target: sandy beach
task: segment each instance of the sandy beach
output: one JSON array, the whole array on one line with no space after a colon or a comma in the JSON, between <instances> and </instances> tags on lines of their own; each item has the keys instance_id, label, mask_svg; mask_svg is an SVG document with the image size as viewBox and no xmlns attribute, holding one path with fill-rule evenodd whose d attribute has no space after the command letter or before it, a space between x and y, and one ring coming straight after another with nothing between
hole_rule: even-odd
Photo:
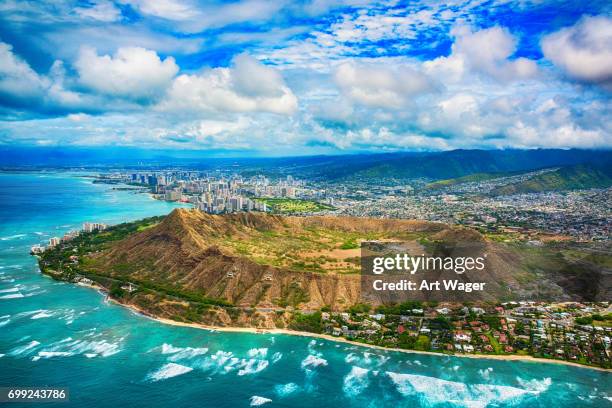
<instances>
[{"instance_id":1,"label":"sandy beach","mask_svg":"<svg viewBox=\"0 0 612 408\"><path fill-rule=\"evenodd\" d=\"M296 331L285 329L269 329L238 327L223 327L211 326L195 323L185 323L155 316L133 305L125 304L121 303L107 297L109 302L125 307L142 316L164 324L183 327L187 327L204 330L233 333L273 334L297 336L322 339L335 342L374 349L412 354L465 358L498 360L511 361L521 361L530 363L539 363L560 364L587 369L592 369L612 374L612 370L599 367L590 366L568 361L540 358L531 356L513 355L495 355L473 354L447 354L425 351L411 350L396 348L386 347L353 341L340 337L330 336L332 335Z\"/></svg>"}]
</instances>

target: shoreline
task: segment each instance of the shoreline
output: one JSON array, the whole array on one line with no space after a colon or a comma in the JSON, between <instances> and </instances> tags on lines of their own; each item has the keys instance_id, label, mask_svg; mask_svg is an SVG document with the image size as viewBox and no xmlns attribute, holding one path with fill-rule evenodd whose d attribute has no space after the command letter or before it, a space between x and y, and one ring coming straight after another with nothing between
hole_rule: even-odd
<instances>
[{"instance_id":1,"label":"shoreline","mask_svg":"<svg viewBox=\"0 0 612 408\"><path fill-rule=\"evenodd\" d=\"M381 346L358 342L325 334L296 331L287 329L270 329L239 327L231 327L209 326L204 324L180 322L166 318L155 316L141 309L134 305L121 303L106 296L108 302L116 304L129 310L143 317L163 324L180 327L187 327L202 330L232 333L265 334L273 334L294 336L316 338L334 342L370 348L385 351L435 356L442 357L449 357L496 360L501 361L518 361L538 363L546 363L559 364L586 369L591 369L607 373L612 373L612 370L599 367L586 365L574 362L562 360L548 359L526 355L518 355L514 354L504 355L464 354L447 354L428 351L411 350Z\"/></svg>"}]
</instances>

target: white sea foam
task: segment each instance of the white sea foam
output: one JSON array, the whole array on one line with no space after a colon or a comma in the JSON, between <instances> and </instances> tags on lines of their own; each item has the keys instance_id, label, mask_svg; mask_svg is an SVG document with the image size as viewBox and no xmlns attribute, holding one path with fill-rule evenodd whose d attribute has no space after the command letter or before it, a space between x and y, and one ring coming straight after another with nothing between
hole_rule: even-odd
<instances>
[{"instance_id":1,"label":"white sea foam","mask_svg":"<svg viewBox=\"0 0 612 408\"><path fill-rule=\"evenodd\" d=\"M66 357L74 355L73 353L66 351L40 351L37 356L40 358L64 357Z\"/></svg>"},{"instance_id":2,"label":"white sea foam","mask_svg":"<svg viewBox=\"0 0 612 408\"><path fill-rule=\"evenodd\" d=\"M116 341L111 341L104 339L74 339L70 336L59 341L50 344L42 351L38 353L38 357L48 358L48 357L71 356L82 354L89 358L95 356L108 357L121 352L121 344L124 338L117 339ZM95 333L91 333L85 336L91 338Z\"/></svg>"},{"instance_id":3,"label":"white sea foam","mask_svg":"<svg viewBox=\"0 0 612 408\"><path fill-rule=\"evenodd\" d=\"M247 353L248 356L252 358L265 358L267 354L268 350L268 348L252 348L254 349L250 349Z\"/></svg>"},{"instance_id":4,"label":"white sea foam","mask_svg":"<svg viewBox=\"0 0 612 408\"><path fill-rule=\"evenodd\" d=\"M496 404L514 402L525 397L537 395L550 385L550 379L527 381L531 388L521 388L509 386L486 384L469 384L420 375L386 372L387 376L391 379L399 393L406 395L416 395L420 397L424 405L449 403L459 406L472 407L485 407L491 404Z\"/></svg>"},{"instance_id":5,"label":"white sea foam","mask_svg":"<svg viewBox=\"0 0 612 408\"><path fill-rule=\"evenodd\" d=\"M360 394L368 387L369 383L368 374L369 370L357 366L353 366L350 372L344 377L343 384L343 390L346 394L350 396L354 396Z\"/></svg>"},{"instance_id":6,"label":"white sea foam","mask_svg":"<svg viewBox=\"0 0 612 408\"><path fill-rule=\"evenodd\" d=\"M122 350L120 349L121 341L115 343L102 340L97 341L81 341L71 346L71 351L75 353L82 354L93 354L98 355L102 357L108 357L118 353Z\"/></svg>"},{"instance_id":7,"label":"white sea foam","mask_svg":"<svg viewBox=\"0 0 612 408\"><path fill-rule=\"evenodd\" d=\"M250 399L250 406L259 406L272 402L272 400L268 398L253 395Z\"/></svg>"},{"instance_id":8,"label":"white sea foam","mask_svg":"<svg viewBox=\"0 0 612 408\"><path fill-rule=\"evenodd\" d=\"M5 296L0 296L0 299L8 299L23 298L24 296L23 294L19 293L10 293L12 294L3 295Z\"/></svg>"},{"instance_id":9,"label":"white sea foam","mask_svg":"<svg viewBox=\"0 0 612 408\"><path fill-rule=\"evenodd\" d=\"M19 290L19 286L16 286L12 288L4 289L0 290L0 293L9 293L18 292Z\"/></svg>"},{"instance_id":10,"label":"white sea foam","mask_svg":"<svg viewBox=\"0 0 612 408\"><path fill-rule=\"evenodd\" d=\"M172 354L169 358L170 361L175 361L192 358L198 356L208 353L208 348L176 347L170 344L164 343L161 347L161 354Z\"/></svg>"},{"instance_id":11,"label":"white sea foam","mask_svg":"<svg viewBox=\"0 0 612 408\"><path fill-rule=\"evenodd\" d=\"M13 235L4 237L0 237L0 240L3 241L7 241L16 239L21 238L27 236L24 234L17 234Z\"/></svg>"},{"instance_id":12,"label":"white sea foam","mask_svg":"<svg viewBox=\"0 0 612 408\"><path fill-rule=\"evenodd\" d=\"M524 388L534 393L538 393L545 392L549 388L552 383L551 378L545 378L541 380L535 379L529 380L525 380L517 376L518 383Z\"/></svg>"},{"instance_id":13,"label":"white sea foam","mask_svg":"<svg viewBox=\"0 0 612 408\"><path fill-rule=\"evenodd\" d=\"M327 366L328 364L327 360L326 360L321 357L310 354L301 362L301 366L303 369L306 368L310 368L322 366Z\"/></svg>"},{"instance_id":14,"label":"white sea foam","mask_svg":"<svg viewBox=\"0 0 612 408\"><path fill-rule=\"evenodd\" d=\"M4 357L5 355L6 354L1 354L0 352L0 358Z\"/></svg>"},{"instance_id":15,"label":"white sea foam","mask_svg":"<svg viewBox=\"0 0 612 408\"><path fill-rule=\"evenodd\" d=\"M297 384L293 383L288 383L286 384L280 384L275 386L275 390L276 394L280 397L285 397L294 393L298 391L299 390L299 386Z\"/></svg>"},{"instance_id":16,"label":"white sea foam","mask_svg":"<svg viewBox=\"0 0 612 408\"><path fill-rule=\"evenodd\" d=\"M167 363L157 370L151 373L146 378L151 381L158 381L182 375L189 372L193 370L193 368L182 365L174 363Z\"/></svg>"},{"instance_id":17,"label":"white sea foam","mask_svg":"<svg viewBox=\"0 0 612 408\"><path fill-rule=\"evenodd\" d=\"M55 312L54 312L47 310L43 310L38 313L31 316L30 319L34 320L39 319L46 318L54 316Z\"/></svg>"},{"instance_id":18,"label":"white sea foam","mask_svg":"<svg viewBox=\"0 0 612 408\"><path fill-rule=\"evenodd\" d=\"M25 345L17 347L11 350L8 354L12 356L26 355L30 353L33 349L39 345L40 345L40 342L34 340L29 343Z\"/></svg>"},{"instance_id":19,"label":"white sea foam","mask_svg":"<svg viewBox=\"0 0 612 408\"><path fill-rule=\"evenodd\" d=\"M199 368L205 371L210 371L214 373L220 372L223 373L230 371L232 368L227 369L227 365L233 360L239 361L239 359L234 358L232 352L227 352L220 350L210 356L203 359L199 362Z\"/></svg>"},{"instance_id":20,"label":"white sea foam","mask_svg":"<svg viewBox=\"0 0 612 408\"><path fill-rule=\"evenodd\" d=\"M272 357L272 362L273 364L277 362L282 358L283 354L280 352L275 352Z\"/></svg>"},{"instance_id":21,"label":"white sea foam","mask_svg":"<svg viewBox=\"0 0 612 408\"><path fill-rule=\"evenodd\" d=\"M490 374L493 370L493 368L491 367L489 367L485 369L479 369L478 371L482 378L486 380L489 380L490 378Z\"/></svg>"},{"instance_id":22,"label":"white sea foam","mask_svg":"<svg viewBox=\"0 0 612 408\"><path fill-rule=\"evenodd\" d=\"M350 352L352 353L347 354L344 359L347 364L350 364L354 362L359 360L359 356L358 356L354 353Z\"/></svg>"},{"instance_id":23,"label":"white sea foam","mask_svg":"<svg viewBox=\"0 0 612 408\"><path fill-rule=\"evenodd\" d=\"M237 374L240 376L246 375L255 374L263 370L268 367L269 363L267 360L252 359L246 360L243 359L240 365L240 368Z\"/></svg>"}]
</instances>

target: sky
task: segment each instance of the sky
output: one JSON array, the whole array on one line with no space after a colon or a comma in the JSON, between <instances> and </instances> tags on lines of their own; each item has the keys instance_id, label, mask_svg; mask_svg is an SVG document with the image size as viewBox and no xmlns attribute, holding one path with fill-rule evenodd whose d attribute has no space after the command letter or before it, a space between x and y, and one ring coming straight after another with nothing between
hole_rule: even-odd
<instances>
[{"instance_id":1,"label":"sky","mask_svg":"<svg viewBox=\"0 0 612 408\"><path fill-rule=\"evenodd\" d=\"M465 148L612 148L612 2L604 1L489 0L384 2L361 0L250 0L238 1L156 0L24 1L0 0L0 146L106 147L126 146L150 149L182 149L264 156L406 151L432 151Z\"/></svg>"}]
</instances>

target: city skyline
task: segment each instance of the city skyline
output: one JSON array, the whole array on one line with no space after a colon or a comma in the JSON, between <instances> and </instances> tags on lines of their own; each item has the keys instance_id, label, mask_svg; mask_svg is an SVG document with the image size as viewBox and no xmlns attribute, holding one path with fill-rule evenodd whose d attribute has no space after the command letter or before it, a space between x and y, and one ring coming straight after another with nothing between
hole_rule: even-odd
<instances>
[{"instance_id":1,"label":"city skyline","mask_svg":"<svg viewBox=\"0 0 612 408\"><path fill-rule=\"evenodd\" d=\"M67 1L4 2L0 9L0 142L4 146L138 147L145 149L183 149L263 156L483 148L611 148L609 120L612 65L610 6L604 2L577 3L559 2L465 2L446 4L435 2L401 3L361 2L278 2L256 1L217 3L173 0L159 1Z\"/></svg>"}]
</instances>

